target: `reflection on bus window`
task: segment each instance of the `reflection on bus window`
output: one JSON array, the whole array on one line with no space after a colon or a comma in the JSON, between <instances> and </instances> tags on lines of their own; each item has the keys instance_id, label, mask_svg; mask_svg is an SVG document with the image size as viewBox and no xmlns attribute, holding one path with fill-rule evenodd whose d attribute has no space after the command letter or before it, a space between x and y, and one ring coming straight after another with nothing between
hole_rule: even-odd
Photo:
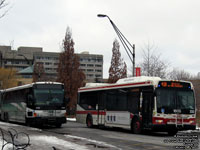
<instances>
[{"instance_id":1,"label":"reflection on bus window","mask_svg":"<svg viewBox=\"0 0 200 150\"><path fill-rule=\"evenodd\" d=\"M192 91L168 89L166 87L165 89L161 88L159 90L158 88L156 92L157 100L157 112L160 113L174 113L174 110L177 109L181 109L181 112L184 113L189 113L191 109L192 110L195 109L195 103L194 96Z\"/></svg>"},{"instance_id":2,"label":"reflection on bus window","mask_svg":"<svg viewBox=\"0 0 200 150\"><path fill-rule=\"evenodd\" d=\"M35 99L36 101L36 105L46 105L59 104L57 105L61 104L60 105L63 103L63 99L64 91L60 90L42 89L35 89L34 92Z\"/></svg>"},{"instance_id":3,"label":"reflection on bus window","mask_svg":"<svg viewBox=\"0 0 200 150\"><path fill-rule=\"evenodd\" d=\"M176 104L178 104L178 108L183 109L194 109L195 105L194 100L194 96L192 91L178 91L177 94L178 103Z\"/></svg>"}]
</instances>

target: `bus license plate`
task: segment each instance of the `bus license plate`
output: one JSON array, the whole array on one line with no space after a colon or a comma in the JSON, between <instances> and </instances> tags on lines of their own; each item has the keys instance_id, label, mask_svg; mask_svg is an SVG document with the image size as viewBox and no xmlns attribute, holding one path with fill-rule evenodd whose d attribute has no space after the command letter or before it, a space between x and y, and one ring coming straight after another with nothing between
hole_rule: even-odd
<instances>
[{"instance_id":1,"label":"bus license plate","mask_svg":"<svg viewBox=\"0 0 200 150\"><path fill-rule=\"evenodd\" d=\"M53 116L53 110L49 110L49 112L48 110L49 116Z\"/></svg>"}]
</instances>

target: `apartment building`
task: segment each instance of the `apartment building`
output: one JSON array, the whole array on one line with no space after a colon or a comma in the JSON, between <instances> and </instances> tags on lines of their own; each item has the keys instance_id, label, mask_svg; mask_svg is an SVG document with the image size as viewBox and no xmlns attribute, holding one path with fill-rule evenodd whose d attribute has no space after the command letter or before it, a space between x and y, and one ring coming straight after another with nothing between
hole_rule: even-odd
<instances>
[{"instance_id":1,"label":"apartment building","mask_svg":"<svg viewBox=\"0 0 200 150\"><path fill-rule=\"evenodd\" d=\"M59 60L59 54L61 53L47 52L35 52L33 56L34 63L38 63L42 64L44 68L45 74L47 76L53 80L54 79L56 79L57 75L57 71Z\"/></svg>"},{"instance_id":2,"label":"apartment building","mask_svg":"<svg viewBox=\"0 0 200 150\"><path fill-rule=\"evenodd\" d=\"M43 52L43 49L40 47L20 47L16 50L12 50L10 46L0 46L0 67L9 68L14 68L18 71L22 73L26 73L28 69L29 75L25 77L31 77L30 74L31 70L33 73L33 65L37 63L42 63L45 71L45 75L49 78L53 80L55 80L57 76L57 69L59 61L59 57L60 53L50 52ZM84 53L76 54L79 56L80 60L80 68L85 74L87 82L102 82L103 76L103 55L93 54L89 54L89 52L82 52Z\"/></svg>"},{"instance_id":3,"label":"apartment building","mask_svg":"<svg viewBox=\"0 0 200 150\"><path fill-rule=\"evenodd\" d=\"M103 76L103 55L93 54L89 54L89 52L83 52L79 54L76 54L79 56L80 60L80 68L85 74L86 78L88 82L102 82Z\"/></svg>"},{"instance_id":4,"label":"apartment building","mask_svg":"<svg viewBox=\"0 0 200 150\"><path fill-rule=\"evenodd\" d=\"M32 65L33 65L33 53L37 52L42 51L42 48L30 47L27 50L27 47L20 47L16 50L11 50L11 46L0 46L0 67L9 68L14 68L18 71L19 71L28 67Z\"/></svg>"}]
</instances>

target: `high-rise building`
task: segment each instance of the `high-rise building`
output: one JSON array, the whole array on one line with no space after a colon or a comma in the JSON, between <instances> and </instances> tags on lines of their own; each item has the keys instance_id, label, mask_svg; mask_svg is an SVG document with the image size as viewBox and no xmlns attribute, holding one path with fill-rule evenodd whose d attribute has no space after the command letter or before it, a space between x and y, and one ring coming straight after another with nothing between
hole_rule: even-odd
<instances>
[{"instance_id":1,"label":"high-rise building","mask_svg":"<svg viewBox=\"0 0 200 150\"><path fill-rule=\"evenodd\" d=\"M43 64L44 69L46 77L52 80L55 80L57 76L57 70L59 61L59 57L60 53L50 52L43 52L42 48L40 47L20 47L16 50L11 50L11 46L0 46L0 67L9 68L14 68L18 71L22 73L26 73L26 77L31 77L30 75L31 69L33 73L33 65L37 63ZM80 68L85 74L87 82L102 82L103 78L103 55L93 54L89 54L89 52L82 52L84 53L76 54L79 56L80 60ZM28 73L27 75L27 71L28 69ZM24 71L22 70L27 69ZM29 69L26 68L29 67Z\"/></svg>"},{"instance_id":2,"label":"high-rise building","mask_svg":"<svg viewBox=\"0 0 200 150\"><path fill-rule=\"evenodd\" d=\"M79 56L80 60L80 68L85 74L86 78L88 82L102 82L103 76L103 55L91 54L88 53L90 52L83 52L79 54L76 54Z\"/></svg>"}]
</instances>

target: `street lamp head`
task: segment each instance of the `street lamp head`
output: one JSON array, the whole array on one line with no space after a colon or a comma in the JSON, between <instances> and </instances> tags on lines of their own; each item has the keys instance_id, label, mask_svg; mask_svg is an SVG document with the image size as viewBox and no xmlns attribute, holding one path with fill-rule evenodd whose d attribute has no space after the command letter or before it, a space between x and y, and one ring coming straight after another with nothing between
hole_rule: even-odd
<instances>
[{"instance_id":1,"label":"street lamp head","mask_svg":"<svg viewBox=\"0 0 200 150\"><path fill-rule=\"evenodd\" d=\"M99 14L96 16L101 17L109 17L107 15L103 14Z\"/></svg>"}]
</instances>

